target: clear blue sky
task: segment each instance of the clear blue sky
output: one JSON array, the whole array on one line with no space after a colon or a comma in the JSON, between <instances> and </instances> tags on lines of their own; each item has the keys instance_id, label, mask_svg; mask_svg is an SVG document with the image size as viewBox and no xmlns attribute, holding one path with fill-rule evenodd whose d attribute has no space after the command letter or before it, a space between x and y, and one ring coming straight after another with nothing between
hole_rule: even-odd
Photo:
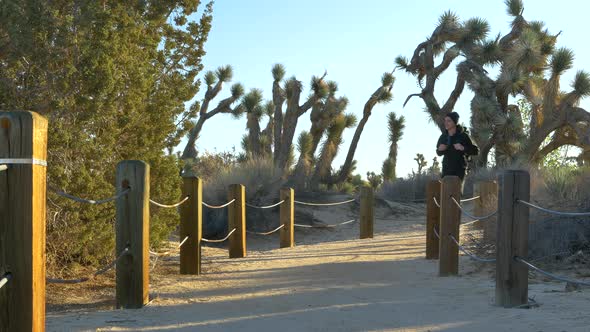
<instances>
[{"instance_id":1,"label":"clear blue sky","mask_svg":"<svg viewBox=\"0 0 590 332\"><path fill-rule=\"evenodd\" d=\"M478 1L456 0L401 1L376 0L357 1L345 0L309 0L287 1L265 0L237 1L217 0L214 6L213 26L206 47L207 54L204 59L205 70L213 70L221 65L230 64L234 69L234 82L240 82L247 88L262 88L266 99L271 99L272 83L271 67L275 62L286 65L287 77L294 75L308 87L311 75L320 75L327 69L329 79L338 82L340 95L346 95L350 101L347 111L357 114L360 119L365 101L379 86L382 73L393 70L395 56L400 55L410 57L416 46L432 33L440 14L449 9L455 11L463 21L474 16L486 18L491 26L491 35L508 33L510 20L502 0ZM394 90L394 99L390 104L376 106L363 134L355 156L358 161L358 172L364 176L368 170L380 173L381 165L388 152L386 115L391 112L406 116L406 129L400 144L397 169L398 176L406 176L416 165L413 159L417 153L423 153L430 162L435 155L434 147L440 132L428 119L420 99L414 98L405 108L401 107L407 95L419 92L415 79L403 72L397 70ZM552 33L562 32L558 40L558 46L566 46L574 50L576 56L574 68L565 75L562 87L568 86L577 69L590 70L590 48L587 41L589 5L584 1L571 1L525 0L524 16L528 20L543 20ZM239 151L241 138L245 132L246 119L236 120L227 115L218 115L207 121L197 144L198 151L229 151L234 145ZM455 69L453 65L439 81L435 92L441 104L454 86ZM472 95L466 88L456 108L465 124L469 124L469 105ZM344 160L354 129L346 131L345 139L334 165L337 169ZM300 118L297 132L310 129L309 113ZM227 96L227 88L218 100ZM587 109L588 100L581 105ZM197 97L202 98L204 87Z\"/></svg>"}]
</instances>

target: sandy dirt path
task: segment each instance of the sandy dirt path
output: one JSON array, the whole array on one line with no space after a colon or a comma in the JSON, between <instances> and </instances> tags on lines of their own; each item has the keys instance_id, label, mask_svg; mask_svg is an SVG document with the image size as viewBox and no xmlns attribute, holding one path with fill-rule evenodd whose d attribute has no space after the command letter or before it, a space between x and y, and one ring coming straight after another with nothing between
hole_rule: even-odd
<instances>
[{"instance_id":1,"label":"sandy dirt path","mask_svg":"<svg viewBox=\"0 0 590 332\"><path fill-rule=\"evenodd\" d=\"M545 282L531 283L529 295L542 305L532 309L504 309L493 306L494 286L490 271L462 257L460 277L437 278L437 261L424 261L424 216L393 217L376 220L374 240L358 240L358 223L347 225L337 229L297 230L298 246L288 249L270 249L278 247L278 236L249 236L249 251L246 259L227 259L227 250L220 248L204 248L204 274L200 276L178 276L177 256L161 262L159 275L152 280L151 293L154 300L149 306L138 310L102 310L49 312L47 318L47 331L348 331L590 331L590 291L564 293L564 284ZM347 216L350 211L342 211L342 216Z\"/></svg>"}]
</instances>

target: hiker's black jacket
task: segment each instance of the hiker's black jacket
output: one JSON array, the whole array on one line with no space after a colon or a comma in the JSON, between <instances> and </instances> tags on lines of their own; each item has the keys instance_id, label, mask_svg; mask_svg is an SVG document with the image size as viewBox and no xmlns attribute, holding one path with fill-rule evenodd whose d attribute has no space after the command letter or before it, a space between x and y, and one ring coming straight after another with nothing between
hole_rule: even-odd
<instances>
[{"instance_id":1,"label":"hiker's black jacket","mask_svg":"<svg viewBox=\"0 0 590 332\"><path fill-rule=\"evenodd\" d=\"M436 148L437 155L444 156L442 163L443 166L442 171L442 176L451 175L458 176L462 179L464 178L467 166L467 162L466 157L472 155L477 155L479 151L478 147L473 144L469 136L461 126L457 126L456 135L450 136L446 130L438 140ZM455 149L453 145L459 143L464 146L464 151L460 151ZM439 151L438 148L441 143L447 145L447 149L444 151Z\"/></svg>"}]
</instances>

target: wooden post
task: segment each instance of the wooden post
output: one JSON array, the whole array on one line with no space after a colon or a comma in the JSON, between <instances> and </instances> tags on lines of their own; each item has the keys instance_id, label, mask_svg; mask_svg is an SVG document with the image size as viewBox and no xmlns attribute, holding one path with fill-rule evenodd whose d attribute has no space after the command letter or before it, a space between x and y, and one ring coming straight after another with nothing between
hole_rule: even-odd
<instances>
[{"instance_id":1,"label":"wooden post","mask_svg":"<svg viewBox=\"0 0 590 332\"><path fill-rule=\"evenodd\" d=\"M373 238L374 212L374 192L372 187L367 186L363 186L360 190L360 239Z\"/></svg>"},{"instance_id":2,"label":"wooden post","mask_svg":"<svg viewBox=\"0 0 590 332\"><path fill-rule=\"evenodd\" d=\"M441 182L438 180L434 180L427 183L426 192L426 205L427 209L426 222L426 259L439 259L439 240L434 232L435 228L440 235L440 209L435 203L434 198L440 205L441 197Z\"/></svg>"},{"instance_id":3,"label":"wooden post","mask_svg":"<svg viewBox=\"0 0 590 332\"><path fill-rule=\"evenodd\" d=\"M280 192L280 200L284 200L284 203L280 205L280 222L283 227L280 231L280 248L287 248L294 247L294 196L295 196L293 188L283 188Z\"/></svg>"},{"instance_id":4,"label":"wooden post","mask_svg":"<svg viewBox=\"0 0 590 332\"><path fill-rule=\"evenodd\" d=\"M497 229L497 235L496 258L497 262L496 271L496 284L495 301L497 306L512 307L528 303L528 267L515 261L514 257L526 258L528 251L529 208L522 204L517 204L518 200L530 201L530 176L528 172L520 170L508 170L499 175L499 186L498 209L499 213Z\"/></svg>"},{"instance_id":5,"label":"wooden post","mask_svg":"<svg viewBox=\"0 0 590 332\"><path fill-rule=\"evenodd\" d=\"M484 216L490 214L496 209L497 205L498 186L497 181L483 181L474 184L474 196L480 196L480 198L474 202L474 216ZM485 243L495 243L496 227L495 216L476 223L477 227L484 230L483 238Z\"/></svg>"},{"instance_id":6,"label":"wooden post","mask_svg":"<svg viewBox=\"0 0 590 332\"><path fill-rule=\"evenodd\" d=\"M116 263L116 308L142 308L149 301L149 199L150 195L149 176L149 166L142 161L132 160L127 160L119 163L117 167L116 185L119 192L129 190L127 194L120 197L116 203L116 255L121 254L127 247L129 251Z\"/></svg>"},{"instance_id":7,"label":"wooden post","mask_svg":"<svg viewBox=\"0 0 590 332\"><path fill-rule=\"evenodd\" d=\"M7 169L0 173L0 276L11 272L12 278L0 291L0 331L45 331L45 278L46 178L47 136L48 123L46 119L36 113L28 112L0 112L0 160L0 164L6 164Z\"/></svg>"},{"instance_id":8,"label":"wooden post","mask_svg":"<svg viewBox=\"0 0 590 332\"><path fill-rule=\"evenodd\" d=\"M453 236L458 241L460 240L459 231L461 214L460 210L453 201L452 198L460 202L461 196L461 180L456 176L445 176L442 181L441 198L441 212L440 224L439 273L440 277L458 275L458 247L449 236Z\"/></svg>"},{"instance_id":9,"label":"wooden post","mask_svg":"<svg viewBox=\"0 0 590 332\"><path fill-rule=\"evenodd\" d=\"M245 195L245 186L238 184L234 184L229 187L228 199L231 200L235 199L235 202L228 207L228 231L232 231L235 227L235 231L229 238L229 258L241 258L246 257L246 225L245 204L246 200Z\"/></svg>"},{"instance_id":10,"label":"wooden post","mask_svg":"<svg viewBox=\"0 0 590 332\"><path fill-rule=\"evenodd\" d=\"M199 275L201 272L201 250L202 228L202 179L194 177L183 177L182 198L189 197L187 202L180 206L180 220L179 241L183 241L188 236L187 240L180 248L180 274L186 274Z\"/></svg>"}]
</instances>

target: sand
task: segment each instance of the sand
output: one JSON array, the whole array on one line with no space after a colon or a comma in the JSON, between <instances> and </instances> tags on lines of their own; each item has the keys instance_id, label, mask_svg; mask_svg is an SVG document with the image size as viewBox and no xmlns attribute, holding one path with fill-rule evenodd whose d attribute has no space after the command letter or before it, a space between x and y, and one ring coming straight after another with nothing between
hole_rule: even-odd
<instances>
[{"instance_id":1,"label":"sand","mask_svg":"<svg viewBox=\"0 0 590 332\"><path fill-rule=\"evenodd\" d=\"M296 248L278 249L278 235L263 236L248 235L248 258L230 260L224 247L204 247L203 276L178 276L178 258L176 254L160 260L151 277L150 293L153 300L146 308L134 310L111 310L114 293L111 274L88 285L51 286L48 291L47 331L363 331L590 331L590 291L564 292L564 284L541 280L531 282L529 293L541 306L530 309L505 309L494 306L494 282L490 267L483 267L463 256L460 261L460 277L437 277L438 262L424 260L424 225L423 206L408 206L403 214L391 215L387 209L378 210L374 239L358 240L358 222L333 229L301 229L296 231ZM326 212L318 212L318 220L334 223L345 221L356 213L355 208L339 207Z\"/></svg>"}]
</instances>

